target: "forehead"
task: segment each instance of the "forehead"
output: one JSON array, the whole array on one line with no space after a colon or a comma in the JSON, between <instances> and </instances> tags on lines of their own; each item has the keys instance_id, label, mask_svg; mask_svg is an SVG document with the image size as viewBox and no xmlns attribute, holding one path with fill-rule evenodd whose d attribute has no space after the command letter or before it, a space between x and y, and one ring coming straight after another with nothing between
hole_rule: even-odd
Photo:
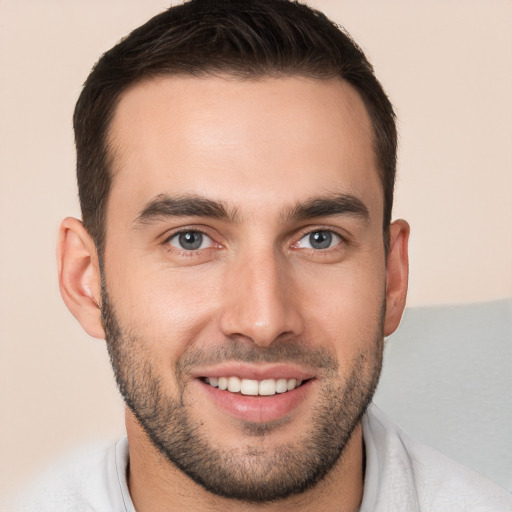
<instances>
[{"instance_id":1,"label":"forehead","mask_svg":"<svg viewBox=\"0 0 512 512\"><path fill-rule=\"evenodd\" d=\"M143 206L149 199L161 194L195 194L231 203L239 209L276 208L277 204L296 203L316 194L347 193L355 195L380 213L382 209L382 193L374 156L371 122L359 94L347 83L339 79L325 80L296 77L241 80L230 77L206 77L173 76L143 81L132 87L120 99L109 132L109 140L113 153L113 180L107 215L124 204L128 217L127 198L133 208Z\"/></svg>"}]
</instances>

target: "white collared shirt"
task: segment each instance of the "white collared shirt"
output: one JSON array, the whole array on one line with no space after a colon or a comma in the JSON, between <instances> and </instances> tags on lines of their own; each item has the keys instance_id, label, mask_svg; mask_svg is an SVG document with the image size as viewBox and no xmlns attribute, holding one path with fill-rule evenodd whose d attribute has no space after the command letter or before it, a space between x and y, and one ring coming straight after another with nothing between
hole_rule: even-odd
<instances>
[{"instance_id":1,"label":"white collared shirt","mask_svg":"<svg viewBox=\"0 0 512 512\"><path fill-rule=\"evenodd\" d=\"M366 462L364 494L359 512L512 512L512 495L481 475L451 460L429 447L412 439L388 419L375 405L371 405L363 419L363 431L366 453ZM115 443L81 450L48 472L5 511L15 512L135 512L128 488L126 476L129 457L128 440L124 438Z\"/></svg>"}]
</instances>

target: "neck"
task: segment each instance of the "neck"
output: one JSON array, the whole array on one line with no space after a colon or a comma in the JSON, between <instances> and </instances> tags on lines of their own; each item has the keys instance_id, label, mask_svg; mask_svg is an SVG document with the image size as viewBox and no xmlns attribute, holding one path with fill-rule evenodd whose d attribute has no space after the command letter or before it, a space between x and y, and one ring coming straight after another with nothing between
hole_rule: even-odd
<instances>
[{"instance_id":1,"label":"neck","mask_svg":"<svg viewBox=\"0 0 512 512\"><path fill-rule=\"evenodd\" d=\"M130 452L130 460L127 478L132 500L137 512L163 512L171 509L198 512L230 511L245 512L286 512L290 511L311 512L321 510L327 512L357 512L363 497L364 469L364 449L361 423L357 426L338 461L325 478L310 489L300 494L274 502L260 504L248 503L221 497L212 494L197 484L166 459L154 446L131 413L126 412L126 421Z\"/></svg>"}]
</instances>

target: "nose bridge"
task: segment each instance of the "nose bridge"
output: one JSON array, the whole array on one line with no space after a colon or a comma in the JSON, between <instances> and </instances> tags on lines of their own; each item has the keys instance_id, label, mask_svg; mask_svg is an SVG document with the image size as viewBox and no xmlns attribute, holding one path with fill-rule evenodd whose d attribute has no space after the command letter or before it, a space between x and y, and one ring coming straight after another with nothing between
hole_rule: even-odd
<instances>
[{"instance_id":1,"label":"nose bridge","mask_svg":"<svg viewBox=\"0 0 512 512\"><path fill-rule=\"evenodd\" d=\"M293 284L290 270L283 259L274 250L270 249L251 252L251 254L239 255L237 263L231 267L225 282L225 296L224 309L222 313L221 327L225 335L249 338L256 344L260 346L268 346L276 339L285 335L291 336L299 334L302 330L302 321L297 307L293 299Z\"/></svg>"}]
</instances>

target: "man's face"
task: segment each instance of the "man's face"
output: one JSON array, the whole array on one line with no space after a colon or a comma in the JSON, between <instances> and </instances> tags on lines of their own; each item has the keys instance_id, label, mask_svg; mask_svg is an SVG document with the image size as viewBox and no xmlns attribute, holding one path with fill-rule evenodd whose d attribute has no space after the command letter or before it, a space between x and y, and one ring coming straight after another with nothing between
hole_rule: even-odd
<instances>
[{"instance_id":1,"label":"man's face","mask_svg":"<svg viewBox=\"0 0 512 512\"><path fill-rule=\"evenodd\" d=\"M118 383L128 405L151 440L168 459L212 493L253 501L268 501L302 491L323 477L335 464L373 394L381 367L386 285L386 267L382 229L383 194L372 149L371 124L360 97L349 85L337 80L322 81L295 77L242 81L231 78L170 77L139 83L122 97L109 132L114 156L114 179L108 202L104 262L103 319Z\"/></svg>"}]
</instances>

